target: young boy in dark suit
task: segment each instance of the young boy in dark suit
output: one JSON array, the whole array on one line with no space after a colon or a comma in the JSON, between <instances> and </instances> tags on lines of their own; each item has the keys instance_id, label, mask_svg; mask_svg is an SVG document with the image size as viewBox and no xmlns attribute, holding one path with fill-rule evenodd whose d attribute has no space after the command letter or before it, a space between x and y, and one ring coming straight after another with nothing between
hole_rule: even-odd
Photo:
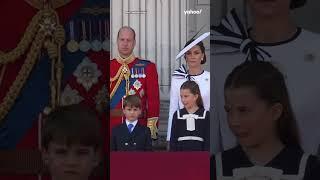
<instances>
[{"instance_id":1,"label":"young boy in dark suit","mask_svg":"<svg viewBox=\"0 0 320 180\"><path fill-rule=\"evenodd\" d=\"M117 126L112 129L111 142L111 151L152 151L152 143L150 129L147 127L139 124L138 119L141 114L141 100L139 96L135 95L130 95L125 97L123 101L123 113L126 119L122 124Z\"/></svg>"}]
</instances>

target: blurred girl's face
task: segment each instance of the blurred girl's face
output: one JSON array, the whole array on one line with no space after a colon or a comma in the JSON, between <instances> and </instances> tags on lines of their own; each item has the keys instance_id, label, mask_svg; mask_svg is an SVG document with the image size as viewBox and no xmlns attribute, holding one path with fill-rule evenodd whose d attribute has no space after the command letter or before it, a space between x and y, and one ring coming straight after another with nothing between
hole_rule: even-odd
<instances>
[{"instance_id":1,"label":"blurred girl's face","mask_svg":"<svg viewBox=\"0 0 320 180\"><path fill-rule=\"evenodd\" d=\"M180 91L181 101L184 106L186 109L190 109L195 107L197 106L197 102L198 96L197 94L192 94L190 90L188 89L181 89Z\"/></svg>"},{"instance_id":2,"label":"blurred girl's face","mask_svg":"<svg viewBox=\"0 0 320 180\"><path fill-rule=\"evenodd\" d=\"M256 18L257 16L264 17L278 17L283 15L287 15L290 11L290 6L291 0L247 0L247 2L251 11Z\"/></svg>"},{"instance_id":3,"label":"blurred girl's face","mask_svg":"<svg viewBox=\"0 0 320 180\"><path fill-rule=\"evenodd\" d=\"M196 68L201 66L201 62L204 57L204 52L203 54L199 46L200 45L195 45L195 46L190 49L190 50L186 52L185 56L187 64L189 68Z\"/></svg>"},{"instance_id":4,"label":"blurred girl's face","mask_svg":"<svg viewBox=\"0 0 320 180\"><path fill-rule=\"evenodd\" d=\"M265 101L258 97L254 88L246 87L241 88L227 88L225 91L225 110L227 114L227 118L229 126L231 130L236 137L241 146L248 147L253 147L258 146L262 143L268 141L270 137L276 137L276 122L281 115L282 111L282 107L278 102L272 106Z\"/></svg>"}]
</instances>

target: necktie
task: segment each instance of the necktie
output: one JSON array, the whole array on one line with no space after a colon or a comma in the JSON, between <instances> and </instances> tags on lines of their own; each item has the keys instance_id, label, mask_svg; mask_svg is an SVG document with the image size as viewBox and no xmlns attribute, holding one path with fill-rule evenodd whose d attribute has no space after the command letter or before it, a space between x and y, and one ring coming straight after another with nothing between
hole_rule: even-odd
<instances>
[{"instance_id":1,"label":"necktie","mask_svg":"<svg viewBox=\"0 0 320 180\"><path fill-rule=\"evenodd\" d=\"M128 129L130 133L132 132L133 128L134 125L132 124L128 124Z\"/></svg>"}]
</instances>

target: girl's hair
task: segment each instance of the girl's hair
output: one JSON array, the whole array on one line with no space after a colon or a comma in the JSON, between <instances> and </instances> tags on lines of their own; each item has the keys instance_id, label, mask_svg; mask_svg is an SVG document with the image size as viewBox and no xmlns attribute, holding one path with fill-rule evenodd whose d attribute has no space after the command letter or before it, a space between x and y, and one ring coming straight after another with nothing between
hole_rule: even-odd
<instances>
[{"instance_id":1,"label":"girl's hair","mask_svg":"<svg viewBox=\"0 0 320 180\"><path fill-rule=\"evenodd\" d=\"M289 145L300 146L299 136L296 122L292 108L290 102L288 93L283 74L269 62L263 61L246 61L234 68L232 72L228 76L224 86L225 90L227 89L247 87L252 87L255 89L257 96L263 100L267 103L271 105L275 103L279 103L283 106L283 110L282 114L277 122L276 127L277 134L280 139L285 145Z\"/></svg>"},{"instance_id":2,"label":"girl's hair","mask_svg":"<svg viewBox=\"0 0 320 180\"><path fill-rule=\"evenodd\" d=\"M199 46L201 51L204 55L203 60L202 58L201 64L205 64L206 62L206 58L205 49L204 45L202 41L200 41L197 45ZM186 43L184 47L185 47L192 43L195 39L192 39L190 40Z\"/></svg>"},{"instance_id":3,"label":"girl's hair","mask_svg":"<svg viewBox=\"0 0 320 180\"><path fill-rule=\"evenodd\" d=\"M201 94L198 84L194 81L190 81L190 80L185 82L181 85L180 90L185 89L191 90L189 91L194 95L198 95L198 97L196 103L198 107L204 107L203 102L201 95Z\"/></svg>"}]
</instances>

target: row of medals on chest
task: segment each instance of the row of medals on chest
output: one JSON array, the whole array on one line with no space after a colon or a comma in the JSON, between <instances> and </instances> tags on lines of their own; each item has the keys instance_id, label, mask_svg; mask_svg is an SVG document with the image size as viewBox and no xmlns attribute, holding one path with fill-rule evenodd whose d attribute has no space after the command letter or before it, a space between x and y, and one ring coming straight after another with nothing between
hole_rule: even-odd
<instances>
[{"instance_id":1,"label":"row of medals on chest","mask_svg":"<svg viewBox=\"0 0 320 180\"><path fill-rule=\"evenodd\" d=\"M146 75L144 71L144 68L131 68L131 73L130 77L133 78L146 78ZM122 73L127 73L129 71L125 66L122 71L124 72Z\"/></svg>"},{"instance_id":2,"label":"row of medals on chest","mask_svg":"<svg viewBox=\"0 0 320 180\"><path fill-rule=\"evenodd\" d=\"M88 21L82 20L78 22L72 20L72 21L69 22L69 35L70 39L67 44L66 46L68 51L73 53L78 51L79 50L83 52L86 52L90 50L90 49L97 52L102 50L109 51L110 49L110 39L109 41L110 33L109 22L106 21L108 20ZM78 33L80 37L76 39L83 39L79 42L76 41L75 32L76 29L78 30L79 29ZM76 23L77 27L81 26L81 28L76 28L75 29L75 25ZM102 37L102 36L104 36L104 41Z\"/></svg>"}]
</instances>

